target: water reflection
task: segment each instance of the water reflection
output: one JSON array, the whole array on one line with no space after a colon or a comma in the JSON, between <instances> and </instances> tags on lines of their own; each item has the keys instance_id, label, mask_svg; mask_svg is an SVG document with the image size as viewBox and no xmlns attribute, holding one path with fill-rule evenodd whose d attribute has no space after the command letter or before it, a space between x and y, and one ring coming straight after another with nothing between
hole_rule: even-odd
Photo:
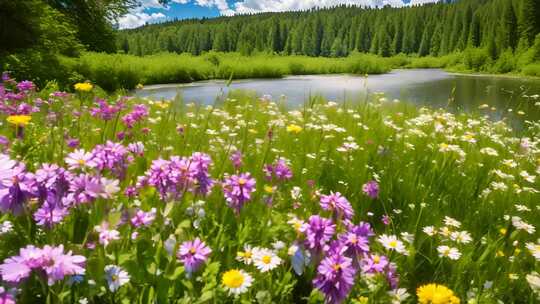
<instances>
[{"instance_id":1,"label":"water reflection","mask_svg":"<svg viewBox=\"0 0 540 304\"><path fill-rule=\"evenodd\" d=\"M485 104L495 108L491 113L497 118L504 116L514 116L522 120L538 120L540 116L540 106L536 105L540 103L540 79L534 79L494 76L486 76L453 74L437 69L412 69L408 70L396 70L387 74L365 77L350 75L322 75L292 76L279 79L256 79L235 81L227 88L225 81L206 81L183 85L165 85L149 86L136 92L137 96L171 99L180 93L186 102L195 102L203 104L213 104L219 94L226 94L230 90L240 89L255 91L258 95L269 94L276 98L285 95L288 104L295 105L303 103L308 96L318 94L334 101L353 100L357 97L376 92L383 92L390 99L400 99L420 105L427 105L435 108L446 107L450 103L450 107L456 111L475 111L480 105ZM526 115L519 115L518 111L523 111Z\"/></svg>"}]
</instances>

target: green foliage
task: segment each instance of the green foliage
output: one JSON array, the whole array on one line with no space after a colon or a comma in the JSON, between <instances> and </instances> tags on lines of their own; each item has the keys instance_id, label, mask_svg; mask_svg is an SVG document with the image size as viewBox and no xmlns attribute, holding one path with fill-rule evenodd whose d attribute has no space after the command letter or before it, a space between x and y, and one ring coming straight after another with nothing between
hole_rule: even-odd
<instances>
[{"instance_id":1,"label":"green foliage","mask_svg":"<svg viewBox=\"0 0 540 304\"><path fill-rule=\"evenodd\" d=\"M198 20L172 21L119 32L118 49L137 55L148 55L173 50L179 53L187 52L196 55L213 50L223 52L239 52L243 55L249 55L255 52L278 53L286 55L299 55L333 57L345 57L354 51L371 53L386 57L400 53L437 56L462 51L469 47L488 47L493 59L508 48L515 50L521 38L528 42L524 48L531 46L535 35L539 33L538 14L534 15L539 5L537 0L461 0L418 6L395 8L387 7L378 9L343 6L299 12L270 13Z\"/></svg>"},{"instance_id":2,"label":"green foliage","mask_svg":"<svg viewBox=\"0 0 540 304\"><path fill-rule=\"evenodd\" d=\"M522 70L523 74L529 76L533 76L540 77L540 63L535 63L537 64L531 64L524 66Z\"/></svg>"},{"instance_id":3,"label":"green foliage","mask_svg":"<svg viewBox=\"0 0 540 304\"><path fill-rule=\"evenodd\" d=\"M210 52L198 57L186 54L163 53L149 56L139 57L131 55L96 53L89 52L84 54L78 59L69 60L66 64L73 75L82 75L83 78L91 81L108 91L113 91L119 89L134 89L138 83L145 84L181 83L210 79L220 79L269 78L278 78L288 75L323 74L336 73L371 74L378 74L387 72L394 68L405 65L408 61L404 55L390 58L382 58L374 55L354 53L345 58L317 58L305 56L285 56L261 54L247 57L237 53L226 53Z\"/></svg>"},{"instance_id":4,"label":"green foliage","mask_svg":"<svg viewBox=\"0 0 540 304\"><path fill-rule=\"evenodd\" d=\"M513 71L516 67L516 59L512 51L510 50L506 50L508 51L503 52L495 63L493 67L493 70L497 73L507 73Z\"/></svg>"},{"instance_id":5,"label":"green foliage","mask_svg":"<svg viewBox=\"0 0 540 304\"><path fill-rule=\"evenodd\" d=\"M490 62L490 58L487 50L478 48L469 48L464 51L463 56L463 60L466 68L475 71L480 71L484 69L486 65Z\"/></svg>"}]
</instances>

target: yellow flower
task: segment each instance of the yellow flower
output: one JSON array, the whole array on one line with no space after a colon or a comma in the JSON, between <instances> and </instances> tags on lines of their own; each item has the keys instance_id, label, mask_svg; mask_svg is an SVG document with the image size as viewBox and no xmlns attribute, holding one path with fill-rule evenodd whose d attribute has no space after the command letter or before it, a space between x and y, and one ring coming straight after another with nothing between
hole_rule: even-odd
<instances>
[{"instance_id":1,"label":"yellow flower","mask_svg":"<svg viewBox=\"0 0 540 304\"><path fill-rule=\"evenodd\" d=\"M155 104L156 106L161 108L164 109L168 108L170 105L170 103L168 102L164 102L159 101L155 102Z\"/></svg>"},{"instance_id":2,"label":"yellow flower","mask_svg":"<svg viewBox=\"0 0 540 304\"><path fill-rule=\"evenodd\" d=\"M460 300L454 294L452 290L443 285L435 284L427 284L422 286L417 289L418 302L421 304L459 304Z\"/></svg>"},{"instance_id":3,"label":"yellow flower","mask_svg":"<svg viewBox=\"0 0 540 304\"><path fill-rule=\"evenodd\" d=\"M500 234L505 235L506 235L507 231L508 230L504 228L500 228L499 230Z\"/></svg>"},{"instance_id":4,"label":"yellow flower","mask_svg":"<svg viewBox=\"0 0 540 304\"><path fill-rule=\"evenodd\" d=\"M302 127L294 124L289 124L291 125L287 126L287 132L295 133L296 134L300 133L303 129Z\"/></svg>"},{"instance_id":5,"label":"yellow flower","mask_svg":"<svg viewBox=\"0 0 540 304\"><path fill-rule=\"evenodd\" d=\"M7 117L7 122L17 126L25 126L30 122L31 118L31 116L27 115L12 115Z\"/></svg>"},{"instance_id":6,"label":"yellow flower","mask_svg":"<svg viewBox=\"0 0 540 304\"><path fill-rule=\"evenodd\" d=\"M369 298L364 296L359 296L357 300L357 303L362 304L367 304L369 302Z\"/></svg>"},{"instance_id":7,"label":"yellow flower","mask_svg":"<svg viewBox=\"0 0 540 304\"><path fill-rule=\"evenodd\" d=\"M90 83L78 83L74 85L75 90L83 92L88 92L92 90L93 89L93 85Z\"/></svg>"},{"instance_id":8,"label":"yellow flower","mask_svg":"<svg viewBox=\"0 0 540 304\"><path fill-rule=\"evenodd\" d=\"M273 186L268 185L264 185L264 188L265 192L266 192L270 194L274 193L275 189Z\"/></svg>"}]
</instances>

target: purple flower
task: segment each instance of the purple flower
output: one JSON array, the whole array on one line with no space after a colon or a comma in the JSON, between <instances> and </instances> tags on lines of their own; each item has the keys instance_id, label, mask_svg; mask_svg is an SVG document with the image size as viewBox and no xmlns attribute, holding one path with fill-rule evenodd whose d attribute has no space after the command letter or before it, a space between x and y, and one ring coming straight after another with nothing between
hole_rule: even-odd
<instances>
[{"instance_id":1,"label":"purple flower","mask_svg":"<svg viewBox=\"0 0 540 304\"><path fill-rule=\"evenodd\" d=\"M235 169L238 170L242 165L242 160L243 156L241 152L238 150L235 151L235 152L231 154L230 159Z\"/></svg>"},{"instance_id":2,"label":"purple flower","mask_svg":"<svg viewBox=\"0 0 540 304\"><path fill-rule=\"evenodd\" d=\"M138 156L143 156L144 154L145 147L143 143L141 142L137 142L133 143L130 143L128 146L128 151Z\"/></svg>"},{"instance_id":3,"label":"purple flower","mask_svg":"<svg viewBox=\"0 0 540 304\"><path fill-rule=\"evenodd\" d=\"M63 245L56 247L52 247L47 245L42 249L43 261L42 269L43 269L47 275L48 283L50 285L54 284L54 282L62 280L67 276L80 275L84 275L85 271L84 267L86 260L85 256L73 255L71 251L64 253L64 249Z\"/></svg>"},{"instance_id":4,"label":"purple flower","mask_svg":"<svg viewBox=\"0 0 540 304\"><path fill-rule=\"evenodd\" d=\"M194 194L199 194L205 196L209 194L214 184L213 178L210 178L209 169L212 163L212 161L209 155L200 152L196 152L191 156L191 160L190 168L192 168L192 176L194 183L193 190Z\"/></svg>"},{"instance_id":5,"label":"purple flower","mask_svg":"<svg viewBox=\"0 0 540 304\"><path fill-rule=\"evenodd\" d=\"M49 227L49 228L56 224L61 222L69 213L69 209L61 204L56 204L45 200L44 204L37 209L33 216L35 221L37 222L37 225Z\"/></svg>"},{"instance_id":6,"label":"purple flower","mask_svg":"<svg viewBox=\"0 0 540 304\"><path fill-rule=\"evenodd\" d=\"M354 284L355 276L355 270L352 264L352 260L338 253L335 253L323 259L317 269L317 274L313 282L314 286L322 292L325 296L325 302L333 304L336 303L342 303L347 297Z\"/></svg>"},{"instance_id":7,"label":"purple flower","mask_svg":"<svg viewBox=\"0 0 540 304\"><path fill-rule=\"evenodd\" d=\"M0 266L0 274L4 281L12 283L19 283L30 276L32 270L39 270L45 273L47 277L48 284L51 285L57 281L62 280L67 276L78 275L83 275L85 272L84 265L86 261L85 257L77 255L72 255L71 251L64 253L64 249L63 245L56 247L52 247L47 245L42 249L30 245L19 250L19 255L8 258Z\"/></svg>"},{"instance_id":8,"label":"purple flower","mask_svg":"<svg viewBox=\"0 0 540 304\"><path fill-rule=\"evenodd\" d=\"M109 229L109 225L107 222L103 222L100 226L96 226L95 225L94 230L99 233L99 243L103 245L104 245L104 247L108 246L112 241L119 240L120 238L120 232L114 229Z\"/></svg>"},{"instance_id":9,"label":"purple flower","mask_svg":"<svg viewBox=\"0 0 540 304\"><path fill-rule=\"evenodd\" d=\"M382 216L381 220L383 224L387 226L389 225L391 220L389 216L385 214L385 215Z\"/></svg>"},{"instance_id":10,"label":"purple flower","mask_svg":"<svg viewBox=\"0 0 540 304\"><path fill-rule=\"evenodd\" d=\"M286 162L283 158L279 158L281 159L278 159L274 166L274 173L278 180L290 180L293 176L292 171L288 166Z\"/></svg>"},{"instance_id":11,"label":"purple flower","mask_svg":"<svg viewBox=\"0 0 540 304\"><path fill-rule=\"evenodd\" d=\"M137 211L134 216L130 219L132 225L136 227L147 226L148 226L155 220L156 214L156 208L152 208L149 212L145 212L141 210L137 210Z\"/></svg>"},{"instance_id":12,"label":"purple flower","mask_svg":"<svg viewBox=\"0 0 540 304\"><path fill-rule=\"evenodd\" d=\"M331 192L330 195L320 195L320 204L322 209L332 211L334 214L334 218L343 217L348 220L351 220L354 215L354 212L348 200L338 192L335 193Z\"/></svg>"},{"instance_id":13,"label":"purple flower","mask_svg":"<svg viewBox=\"0 0 540 304\"><path fill-rule=\"evenodd\" d=\"M103 186L100 179L91 175L87 174L80 174L73 179L70 185L70 192L67 196L71 198L78 204L88 203L92 202L103 194Z\"/></svg>"},{"instance_id":14,"label":"purple flower","mask_svg":"<svg viewBox=\"0 0 540 304\"><path fill-rule=\"evenodd\" d=\"M126 125L127 128L133 128L136 123L142 120L148 116L149 115L149 111L146 105L142 104L136 104L138 105L134 105L132 111L121 118L122 122Z\"/></svg>"},{"instance_id":15,"label":"purple flower","mask_svg":"<svg viewBox=\"0 0 540 304\"><path fill-rule=\"evenodd\" d=\"M224 182L222 184L224 195L229 207L233 208L236 214L239 214L244 204L251 199L251 195L255 190L256 180L251 177L250 173L243 173L239 175L234 175L225 178Z\"/></svg>"},{"instance_id":16,"label":"purple flower","mask_svg":"<svg viewBox=\"0 0 540 304\"><path fill-rule=\"evenodd\" d=\"M181 244L179 248L177 253L177 257L184 265L186 272L190 274L198 270L198 269L203 263L207 261L208 257L212 251L205 243L198 238L194 239L196 240L191 241L187 241Z\"/></svg>"},{"instance_id":17,"label":"purple flower","mask_svg":"<svg viewBox=\"0 0 540 304\"><path fill-rule=\"evenodd\" d=\"M361 268L363 272L368 273L382 273L389 263L388 259L386 256L382 256L375 254L366 254L366 255L361 261Z\"/></svg>"},{"instance_id":18,"label":"purple flower","mask_svg":"<svg viewBox=\"0 0 540 304\"><path fill-rule=\"evenodd\" d=\"M107 121L113 119L117 113L121 111L122 107L122 104L114 105L109 104L106 100L100 98L96 98L96 106L90 109L90 113L93 117L97 117L105 121Z\"/></svg>"},{"instance_id":19,"label":"purple flower","mask_svg":"<svg viewBox=\"0 0 540 304\"><path fill-rule=\"evenodd\" d=\"M24 164L20 163L18 164L7 157L7 156L0 154L0 210L3 212L11 212L17 215L23 211L24 205L28 200L36 195L37 189L35 182L34 175L31 173L26 172Z\"/></svg>"},{"instance_id":20,"label":"purple flower","mask_svg":"<svg viewBox=\"0 0 540 304\"><path fill-rule=\"evenodd\" d=\"M305 246L313 252L318 253L325 249L329 240L331 239L334 234L336 226L333 224L332 220L321 217L317 215L312 215L309 219L306 225L302 228L302 232L306 234Z\"/></svg>"},{"instance_id":21,"label":"purple flower","mask_svg":"<svg viewBox=\"0 0 540 304\"><path fill-rule=\"evenodd\" d=\"M17 84L17 88L18 90L23 92L27 92L31 91L35 89L35 86L33 82L26 80L24 81L22 81Z\"/></svg>"},{"instance_id":22,"label":"purple flower","mask_svg":"<svg viewBox=\"0 0 540 304\"><path fill-rule=\"evenodd\" d=\"M395 289L398 288L399 280L399 275L397 272L397 267L394 263L390 263L387 268L386 271L386 278L389 284L391 289Z\"/></svg>"},{"instance_id":23,"label":"purple flower","mask_svg":"<svg viewBox=\"0 0 540 304\"><path fill-rule=\"evenodd\" d=\"M80 143L80 141L78 139L74 138L69 138L68 137L67 142L68 147L72 148L76 148L79 147Z\"/></svg>"},{"instance_id":24,"label":"purple flower","mask_svg":"<svg viewBox=\"0 0 540 304\"><path fill-rule=\"evenodd\" d=\"M0 304L16 304L16 302L15 297L13 293L9 291L4 289L5 288L0 286Z\"/></svg>"},{"instance_id":25,"label":"purple flower","mask_svg":"<svg viewBox=\"0 0 540 304\"><path fill-rule=\"evenodd\" d=\"M96 163L96 166L100 171L109 170L116 176L120 179L124 178L127 165L127 160L128 150L122 144L113 142L108 140L105 145L97 145L92 151L93 156L92 161Z\"/></svg>"},{"instance_id":26,"label":"purple flower","mask_svg":"<svg viewBox=\"0 0 540 304\"><path fill-rule=\"evenodd\" d=\"M172 156L170 161L161 159L154 160L150 168L146 173L145 177L139 180L140 187L147 183L147 184L156 188L162 200L169 201L178 199L192 186L193 182L192 178L193 174L191 167L190 169L191 161L185 157Z\"/></svg>"},{"instance_id":27,"label":"purple flower","mask_svg":"<svg viewBox=\"0 0 540 304\"><path fill-rule=\"evenodd\" d=\"M8 138L4 136L0 135L0 152L4 151L9 146L10 142Z\"/></svg>"},{"instance_id":28,"label":"purple flower","mask_svg":"<svg viewBox=\"0 0 540 304\"><path fill-rule=\"evenodd\" d=\"M366 232L365 227L361 224L357 226L352 226L345 232L340 235L339 239L347 248L347 253L356 259L359 256L369 251L369 236L374 235L370 230Z\"/></svg>"},{"instance_id":29,"label":"purple flower","mask_svg":"<svg viewBox=\"0 0 540 304\"><path fill-rule=\"evenodd\" d=\"M264 166L263 171L265 175L266 179L270 181L275 177L277 180L282 181L290 180L293 176L292 172L288 165L286 160L282 158L280 158L272 165L268 164Z\"/></svg>"},{"instance_id":30,"label":"purple flower","mask_svg":"<svg viewBox=\"0 0 540 304\"><path fill-rule=\"evenodd\" d=\"M376 181L372 180L363 185L362 189L364 193L370 197L370 198L374 199L378 198L379 194L379 185Z\"/></svg>"}]
</instances>

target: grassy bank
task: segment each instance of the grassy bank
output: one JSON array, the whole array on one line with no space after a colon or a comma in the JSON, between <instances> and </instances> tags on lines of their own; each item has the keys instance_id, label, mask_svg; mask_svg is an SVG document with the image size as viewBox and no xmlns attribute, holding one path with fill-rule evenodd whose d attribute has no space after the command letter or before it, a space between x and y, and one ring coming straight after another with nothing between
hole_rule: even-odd
<instances>
[{"instance_id":1,"label":"grassy bank","mask_svg":"<svg viewBox=\"0 0 540 304\"><path fill-rule=\"evenodd\" d=\"M182 83L210 79L278 78L288 75L323 74L343 73L362 74L379 74L387 72L406 63L406 57L383 58L374 55L358 54L343 58L319 58L303 56L256 55L252 56L245 56L235 53L210 53L200 56L194 56L187 54L166 53L143 57L119 54L86 53L77 59L64 59L62 63L78 74L82 80L89 80L110 91L122 88L132 89L138 84Z\"/></svg>"},{"instance_id":2,"label":"grassy bank","mask_svg":"<svg viewBox=\"0 0 540 304\"><path fill-rule=\"evenodd\" d=\"M325 74L347 73L361 75L368 74L382 74L396 68L441 68L452 72L471 73L508 74L531 76L540 76L540 64L532 60L533 54L526 53L520 56L507 56L503 54L499 59L493 61L483 49L471 49L461 52L439 57L416 57L401 55L385 58L374 55L357 53L343 58L312 57L304 56L286 56L262 54L250 56L243 56L237 53L217 53L213 52L198 56L187 54L166 53L142 57L120 54L86 53L77 59L63 59L63 64L80 80L90 80L110 92L121 88L130 89L134 88L139 84L183 83L201 80L215 79L278 78L288 75Z\"/></svg>"},{"instance_id":3,"label":"grassy bank","mask_svg":"<svg viewBox=\"0 0 540 304\"><path fill-rule=\"evenodd\" d=\"M396 68L441 68L452 72L471 73L506 74L529 76L540 76L539 55L535 53L535 48L521 54L503 53L494 61L485 49L471 49L439 57L425 57L407 56L402 54L386 58L370 54L354 53L347 57L338 58L260 54L245 56L235 53L210 52L199 56L188 54L164 53L143 57L121 54L111 54L87 52L76 58L61 57L53 60L28 56L11 56L0 61L7 70L14 71L17 77L28 77L36 81L41 88L50 80L56 80L61 87L70 88L76 82L89 80L108 91L114 91L120 89L133 89L139 84L182 83L212 79L278 78L289 75L324 74L347 73L360 75L369 74L382 74Z\"/></svg>"}]
</instances>

